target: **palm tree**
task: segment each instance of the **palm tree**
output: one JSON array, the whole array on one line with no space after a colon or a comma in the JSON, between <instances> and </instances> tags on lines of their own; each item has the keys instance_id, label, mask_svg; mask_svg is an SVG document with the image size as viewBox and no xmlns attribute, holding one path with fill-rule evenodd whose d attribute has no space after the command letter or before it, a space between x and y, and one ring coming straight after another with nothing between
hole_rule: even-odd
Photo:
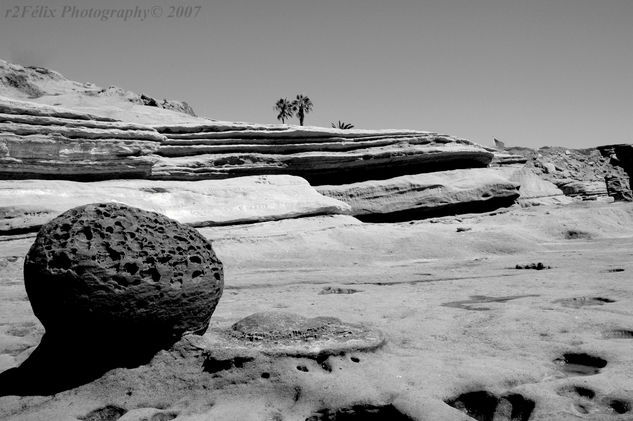
<instances>
[{"instance_id":1,"label":"palm tree","mask_svg":"<svg viewBox=\"0 0 633 421\"><path fill-rule=\"evenodd\" d=\"M296 110L295 105L294 107L294 102L290 102L287 98L281 98L275 103L274 110L279 112L277 116L277 119L282 121L282 124L285 124L285 120L293 117Z\"/></svg>"},{"instance_id":2,"label":"palm tree","mask_svg":"<svg viewBox=\"0 0 633 421\"><path fill-rule=\"evenodd\" d=\"M354 128L354 125L350 123L343 122L339 120L338 123L339 124L333 123L331 123L332 128L336 128L343 129L345 130Z\"/></svg>"},{"instance_id":3,"label":"palm tree","mask_svg":"<svg viewBox=\"0 0 633 421\"><path fill-rule=\"evenodd\" d=\"M313 105L309 97L299 94L296 98L292 103L296 110L296 114L299 119L300 125L303 126L304 118L306 114L312 111Z\"/></svg>"}]
</instances>

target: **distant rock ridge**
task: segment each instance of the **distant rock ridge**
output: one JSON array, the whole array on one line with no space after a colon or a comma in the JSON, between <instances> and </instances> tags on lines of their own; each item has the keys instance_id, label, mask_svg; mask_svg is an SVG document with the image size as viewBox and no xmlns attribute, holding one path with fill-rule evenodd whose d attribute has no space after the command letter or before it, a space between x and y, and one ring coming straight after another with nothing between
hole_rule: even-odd
<instances>
[{"instance_id":1,"label":"distant rock ridge","mask_svg":"<svg viewBox=\"0 0 633 421\"><path fill-rule=\"evenodd\" d=\"M101 88L91 83L81 83L69 80L59 73L42 67L16 65L0 59L0 94L15 98L28 99L36 99L47 95L56 96L73 93L85 96L100 97L116 97L134 104L161 108L186 114L196 116L190 105L183 101L177 101L165 99L159 100L144 94L138 94L113 86Z\"/></svg>"},{"instance_id":2,"label":"distant rock ridge","mask_svg":"<svg viewBox=\"0 0 633 421\"><path fill-rule=\"evenodd\" d=\"M192 180L255 174L277 174L284 173L301 176L309 180L311 184L340 184L371 179L383 179L401 175L455 169L487 166L493 158L493 153L467 140L435 133L409 130L345 130L328 128L217 122L211 122L201 125L180 125L154 126L166 138L156 153L160 156L152 172L152 178Z\"/></svg>"}]
</instances>

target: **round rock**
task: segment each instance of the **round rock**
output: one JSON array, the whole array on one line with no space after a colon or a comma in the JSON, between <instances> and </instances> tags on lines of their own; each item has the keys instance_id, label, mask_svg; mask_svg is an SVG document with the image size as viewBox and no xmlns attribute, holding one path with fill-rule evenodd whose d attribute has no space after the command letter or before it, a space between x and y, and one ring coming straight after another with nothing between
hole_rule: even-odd
<instances>
[{"instance_id":1,"label":"round rock","mask_svg":"<svg viewBox=\"0 0 633 421\"><path fill-rule=\"evenodd\" d=\"M157 342L177 341L184 333L203 333L220 298L223 288L223 269L209 242L198 231L159 214L116 203L86 205L69 210L42 227L25 260L24 274L26 289L34 312L50 335L62 335L71 332L76 335L94 335Z\"/></svg>"}]
</instances>

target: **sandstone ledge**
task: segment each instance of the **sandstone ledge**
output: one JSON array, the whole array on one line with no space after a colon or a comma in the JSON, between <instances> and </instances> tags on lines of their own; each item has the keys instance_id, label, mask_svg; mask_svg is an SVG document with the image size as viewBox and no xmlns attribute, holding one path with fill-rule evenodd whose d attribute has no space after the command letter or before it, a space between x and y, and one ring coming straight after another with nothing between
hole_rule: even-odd
<instances>
[{"instance_id":1,"label":"sandstone ledge","mask_svg":"<svg viewBox=\"0 0 633 421\"><path fill-rule=\"evenodd\" d=\"M0 233L15 233L33 231L59 214L71 208L95 202L117 202L150 211L158 212L180 222L199 227L258 222L315 215L344 213L349 211L349 206L337 200L322 196L303 179L286 175L244 177L225 180L211 180L192 182L137 180L115 180L85 183L66 181L38 180L0 180Z\"/></svg>"}]
</instances>

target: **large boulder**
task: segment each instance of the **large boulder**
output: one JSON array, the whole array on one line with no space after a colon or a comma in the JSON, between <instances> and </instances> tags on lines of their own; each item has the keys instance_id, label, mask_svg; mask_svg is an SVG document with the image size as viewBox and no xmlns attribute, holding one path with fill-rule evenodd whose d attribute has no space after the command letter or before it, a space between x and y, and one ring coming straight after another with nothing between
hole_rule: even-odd
<instances>
[{"instance_id":1,"label":"large boulder","mask_svg":"<svg viewBox=\"0 0 633 421\"><path fill-rule=\"evenodd\" d=\"M34 312L50 335L63 335L67 332L97 332L104 338L141 340L149 345L173 342L187 332L200 333L206 331L211 316L221 296L223 287L223 271L221 263L214 254L211 244L194 229L158 214L114 203L88 205L70 210L42 227L25 260L24 273L26 289Z\"/></svg>"},{"instance_id":2,"label":"large boulder","mask_svg":"<svg viewBox=\"0 0 633 421\"><path fill-rule=\"evenodd\" d=\"M0 234L6 234L33 231L59 214L71 208L97 202L118 202L150 211L158 212L176 220L197 227L259 222L325 214L337 214L346 212L350 207L344 203L321 195L302 178L286 175L240 177L223 180L206 180L190 182L179 181L129 180L112 180L87 183L55 180L0 180Z\"/></svg>"},{"instance_id":3,"label":"large boulder","mask_svg":"<svg viewBox=\"0 0 633 421\"><path fill-rule=\"evenodd\" d=\"M519 195L519 185L511 182L497 173L495 169L482 168L446 171L397 177L386 180L375 180L343 185L318 186L317 190L322 194L348 203L352 208L351 214L366 220L401 220L454 213L475 212L511 205Z\"/></svg>"}]
</instances>

